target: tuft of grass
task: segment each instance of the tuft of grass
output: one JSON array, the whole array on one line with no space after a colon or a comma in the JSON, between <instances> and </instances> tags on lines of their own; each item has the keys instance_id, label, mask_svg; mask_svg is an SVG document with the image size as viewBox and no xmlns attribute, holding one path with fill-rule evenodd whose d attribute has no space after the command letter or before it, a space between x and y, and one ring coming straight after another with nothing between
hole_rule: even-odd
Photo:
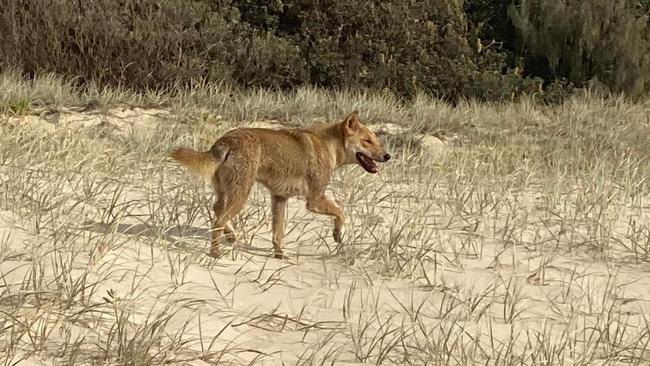
<instances>
[{"instance_id":1,"label":"tuft of grass","mask_svg":"<svg viewBox=\"0 0 650 366\"><path fill-rule=\"evenodd\" d=\"M29 101L25 100L19 100L11 103L10 103L6 106L7 112L13 115L22 116L29 114L31 110L31 106Z\"/></svg>"}]
</instances>

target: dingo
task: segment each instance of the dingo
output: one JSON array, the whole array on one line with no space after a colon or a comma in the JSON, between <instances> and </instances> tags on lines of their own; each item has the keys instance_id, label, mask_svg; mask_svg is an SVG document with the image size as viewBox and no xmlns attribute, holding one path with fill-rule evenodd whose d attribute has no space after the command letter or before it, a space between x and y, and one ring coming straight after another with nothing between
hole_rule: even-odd
<instances>
[{"instance_id":1,"label":"dingo","mask_svg":"<svg viewBox=\"0 0 650 366\"><path fill-rule=\"evenodd\" d=\"M333 239L340 244L345 217L337 205L325 197L324 193L334 170L344 165L356 163L370 173L378 173L376 162L386 162L391 158L375 134L359 120L358 114L355 110L342 122L315 125L308 128L278 130L258 128L240 128L229 131L216 141L209 151L202 152L180 147L171 152L171 157L196 174L210 179L216 195L216 201L213 206L215 214L209 256L219 257L219 239L224 233L229 243L237 240L229 221L243 208L255 180L268 188L272 196L272 241L276 258L283 258L282 245L284 234L284 221L288 197L303 196L306 200L306 208L311 212L332 216L334 220Z\"/></svg>"}]
</instances>

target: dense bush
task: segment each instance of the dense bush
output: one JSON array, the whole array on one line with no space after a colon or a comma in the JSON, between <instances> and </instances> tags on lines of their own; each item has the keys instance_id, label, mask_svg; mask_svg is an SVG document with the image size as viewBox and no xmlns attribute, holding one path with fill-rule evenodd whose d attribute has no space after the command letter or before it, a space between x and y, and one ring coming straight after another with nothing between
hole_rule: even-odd
<instances>
[{"instance_id":1,"label":"dense bush","mask_svg":"<svg viewBox=\"0 0 650 366\"><path fill-rule=\"evenodd\" d=\"M454 100L465 97L493 100L509 99L525 93L547 94L550 90L555 98L570 89L567 85L581 85L595 76L615 90L638 92L647 89L649 47L647 22L648 0L582 0L578 1L508 0L428 0L422 1L380 0L274 0L4 0L0 12L0 68L17 67L30 77L38 73L53 72L76 78L80 84L93 80L103 85L118 85L136 90L166 88L184 85L197 81L222 81L237 86L287 89L306 84L337 88L367 88L389 91L399 96L411 96L421 91Z\"/></svg>"},{"instance_id":2,"label":"dense bush","mask_svg":"<svg viewBox=\"0 0 650 366\"><path fill-rule=\"evenodd\" d=\"M499 83L504 65L502 58L482 58L467 44L465 16L461 6L452 1L422 1L418 2L357 0L353 1L286 1L280 6L267 6L267 1L258 0L237 3L243 20L256 28L269 30L277 35L291 40L300 47L308 67L310 83L327 86L361 86L379 89L388 88L402 95L413 95L419 90L454 98L472 91L476 81L489 69L490 74ZM495 61L484 69L479 68L478 59Z\"/></svg>"},{"instance_id":3,"label":"dense bush","mask_svg":"<svg viewBox=\"0 0 650 366\"><path fill-rule=\"evenodd\" d=\"M387 89L400 96L410 96L419 91L455 98L462 96L507 97L520 92L523 78L503 74L506 66L502 57L484 56L468 45L466 20L461 3L438 0L417 2L356 0L352 1L297 1L151 0L132 1L124 0L6 0L0 11L0 67L18 66L28 75L44 72L54 72L75 77L82 83L91 80L138 89L168 87L185 84L195 80L224 81L239 85L284 88L307 84L335 87ZM481 87L481 80L488 80L490 91Z\"/></svg>"},{"instance_id":4,"label":"dense bush","mask_svg":"<svg viewBox=\"0 0 650 366\"><path fill-rule=\"evenodd\" d=\"M154 0L92 0L88 1L54 0L4 0L5 5L0 9L0 67L18 66L29 75L41 72L54 72L79 78L81 82L95 80L105 84L117 84L138 89L168 87L193 80L223 80L263 86L288 86L303 79L298 50L285 41L228 20L229 12L212 12L207 4L195 1L173 0L162 1Z\"/></svg>"}]
</instances>

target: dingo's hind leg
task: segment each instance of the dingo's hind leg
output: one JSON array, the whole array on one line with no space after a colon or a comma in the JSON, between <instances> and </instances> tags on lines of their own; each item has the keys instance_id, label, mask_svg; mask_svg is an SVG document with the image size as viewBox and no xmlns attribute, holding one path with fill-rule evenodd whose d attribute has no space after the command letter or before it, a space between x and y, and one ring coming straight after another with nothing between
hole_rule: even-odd
<instances>
[{"instance_id":1,"label":"dingo's hind leg","mask_svg":"<svg viewBox=\"0 0 650 366\"><path fill-rule=\"evenodd\" d=\"M220 253L219 246L219 240L224 233L228 241L234 242L235 236L233 231L229 224L233 217L237 215L243 208L251 191L254 182L255 168L256 170L255 161L249 157L239 156L235 156L231 155L219 168L213 176L213 187L215 187L217 199L213 206L215 216L212 231L211 246L209 254L214 257L218 257Z\"/></svg>"}]
</instances>

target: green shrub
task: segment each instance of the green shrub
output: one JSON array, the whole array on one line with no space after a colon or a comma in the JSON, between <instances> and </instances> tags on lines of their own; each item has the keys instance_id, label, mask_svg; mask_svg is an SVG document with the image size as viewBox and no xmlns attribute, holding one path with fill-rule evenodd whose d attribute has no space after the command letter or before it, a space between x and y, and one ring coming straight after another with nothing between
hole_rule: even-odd
<instances>
[{"instance_id":1,"label":"green shrub","mask_svg":"<svg viewBox=\"0 0 650 366\"><path fill-rule=\"evenodd\" d=\"M295 0L273 1L251 0L5 0L0 10L0 71L16 67L29 77L51 72L73 78L82 85L91 81L97 85L119 86L134 90L163 89L188 85L198 81L223 82L236 86L288 89L304 85L314 85L330 88L387 90L400 97L411 97L422 92L452 100L471 98L486 100L512 99L524 93L539 93L540 80L524 78L517 55L496 40L481 38L508 34L506 0L428 0L422 1L374 0L327 1Z\"/></svg>"},{"instance_id":2,"label":"green shrub","mask_svg":"<svg viewBox=\"0 0 650 366\"><path fill-rule=\"evenodd\" d=\"M4 69L17 65L27 74L32 76L38 73L53 72L77 78L81 83L91 80L104 84L125 86L136 89L165 88L198 80L231 81L270 87L282 82L302 79L300 68L291 68L286 65L297 61L299 53L282 39L271 39L265 34L227 19L235 16L225 8L220 12L212 11L206 2L175 0L160 1L154 0L128 1L106 0L74 1L68 0L6 0L0 11L0 67Z\"/></svg>"},{"instance_id":3,"label":"green shrub","mask_svg":"<svg viewBox=\"0 0 650 366\"><path fill-rule=\"evenodd\" d=\"M523 77L506 70L505 57L494 57L498 52L495 47L488 55L468 44L467 22L461 1L433 0L416 2L359 0L318 2L301 0L270 2L260 0L232 1L240 12L242 20L253 27L274 32L277 36L293 40L300 48L309 72L308 83L329 87L363 87L377 89L388 89L401 96L412 96L420 91L453 99L461 97L510 97L523 91L518 85L524 83ZM490 93L476 84L487 77L491 80L489 88L496 92Z\"/></svg>"}]
</instances>

